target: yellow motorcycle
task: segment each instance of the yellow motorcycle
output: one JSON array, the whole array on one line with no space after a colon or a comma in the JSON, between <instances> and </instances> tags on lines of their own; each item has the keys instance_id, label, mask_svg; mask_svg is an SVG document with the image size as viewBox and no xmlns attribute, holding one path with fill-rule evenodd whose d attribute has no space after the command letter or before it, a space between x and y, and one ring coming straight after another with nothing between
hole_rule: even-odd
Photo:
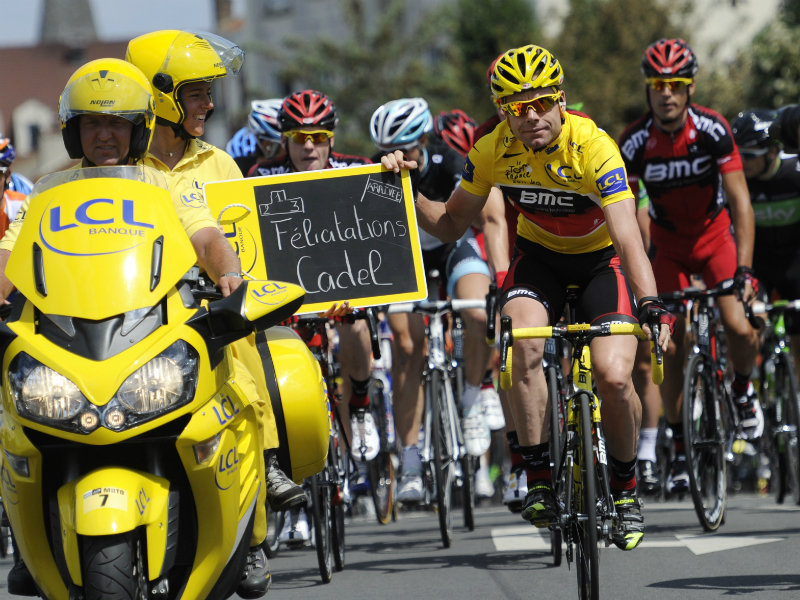
<instances>
[{"instance_id":1,"label":"yellow motorcycle","mask_svg":"<svg viewBox=\"0 0 800 600\"><path fill-rule=\"evenodd\" d=\"M297 480L320 471L325 462L329 435L326 396L319 366L304 344L286 328L273 327L293 314L302 303L303 289L276 281L247 281L226 299L202 300L190 273L197 257L173 207L163 176L155 170L139 166L70 170L43 178L36 187L6 273L19 291L8 318L0 327L2 362L2 500L22 556L43 598L56 600L230 598L238 585L256 519L265 503L264 456L255 406L245 392L229 344L264 329L269 353L262 359L272 375L269 390L290 475Z\"/></svg>"}]
</instances>

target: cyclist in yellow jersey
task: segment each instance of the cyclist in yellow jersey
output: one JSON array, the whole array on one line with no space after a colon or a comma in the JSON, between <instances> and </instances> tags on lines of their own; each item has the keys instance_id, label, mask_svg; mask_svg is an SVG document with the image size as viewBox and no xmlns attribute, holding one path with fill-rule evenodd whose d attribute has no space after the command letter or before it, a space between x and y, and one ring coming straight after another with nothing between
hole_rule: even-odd
<instances>
[{"instance_id":1,"label":"cyclist in yellow jersey","mask_svg":"<svg viewBox=\"0 0 800 600\"><path fill-rule=\"evenodd\" d=\"M513 259L501 293L502 314L511 316L516 328L554 324L563 312L567 284L579 285L578 319L596 324L609 321L640 322L649 333L651 324L663 324L658 342L665 349L674 319L657 299L654 277L641 240L635 216L636 208L620 153L613 140L589 119L566 112L562 66L549 51L534 44L506 51L495 64L491 79L492 93L506 120L481 139L469 153L460 185L446 203L435 203L417 195L417 213L421 227L444 241L458 238L476 217L493 186L499 187L505 197L519 212L516 244ZM615 504L623 525L612 536L616 545L626 551L637 547L644 535L644 523L636 493L635 460L641 405L630 380L638 341L633 336L600 337L592 341L593 369L602 406ZM512 410L526 467L528 491L521 515L538 526L546 526L558 511L552 491L547 426L547 390L542 368L543 340L515 341L513 360ZM381 162L391 169L417 167L397 153L384 156Z\"/></svg>"}]
</instances>

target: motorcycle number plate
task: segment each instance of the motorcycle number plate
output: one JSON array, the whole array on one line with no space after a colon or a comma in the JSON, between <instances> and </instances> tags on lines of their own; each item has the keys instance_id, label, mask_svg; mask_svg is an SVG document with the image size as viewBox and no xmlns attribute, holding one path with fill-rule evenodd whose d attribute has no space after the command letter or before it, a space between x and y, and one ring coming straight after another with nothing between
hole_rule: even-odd
<instances>
[{"instance_id":1,"label":"motorcycle number plate","mask_svg":"<svg viewBox=\"0 0 800 600\"><path fill-rule=\"evenodd\" d=\"M125 511L128 505L128 494L127 490L113 487L105 487L103 488L98 488L85 492L83 496L83 512L85 513L104 508L112 508Z\"/></svg>"}]
</instances>

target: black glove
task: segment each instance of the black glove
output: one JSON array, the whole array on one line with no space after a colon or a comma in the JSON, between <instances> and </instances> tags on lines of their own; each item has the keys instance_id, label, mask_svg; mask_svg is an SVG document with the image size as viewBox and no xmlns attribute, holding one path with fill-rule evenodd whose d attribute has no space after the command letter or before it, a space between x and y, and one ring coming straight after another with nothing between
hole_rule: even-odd
<instances>
[{"instance_id":1,"label":"black glove","mask_svg":"<svg viewBox=\"0 0 800 600\"><path fill-rule=\"evenodd\" d=\"M753 297L757 297L759 292L759 286L758 281L750 267L744 266L738 266L735 272L734 281L736 286L740 291L744 291L745 285L749 283L753 291Z\"/></svg>"},{"instance_id":2,"label":"black glove","mask_svg":"<svg viewBox=\"0 0 800 600\"><path fill-rule=\"evenodd\" d=\"M646 325L651 326L656 324L660 326L668 325L671 336L674 331L676 321L676 317L667 310L663 302L658 297L644 297L639 300L638 318L640 325Z\"/></svg>"}]
</instances>

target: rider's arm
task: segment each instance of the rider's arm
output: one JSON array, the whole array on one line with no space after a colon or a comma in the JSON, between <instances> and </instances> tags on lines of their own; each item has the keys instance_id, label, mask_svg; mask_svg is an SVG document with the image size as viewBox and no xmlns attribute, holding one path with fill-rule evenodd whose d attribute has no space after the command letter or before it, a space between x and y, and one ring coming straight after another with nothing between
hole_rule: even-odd
<instances>
[{"instance_id":1,"label":"rider's arm","mask_svg":"<svg viewBox=\"0 0 800 600\"><path fill-rule=\"evenodd\" d=\"M733 224L737 253L737 265L751 267L754 241L754 214L745 177L742 170L729 171L722 174L722 184L730 209Z\"/></svg>"},{"instance_id":2,"label":"rider's arm","mask_svg":"<svg viewBox=\"0 0 800 600\"><path fill-rule=\"evenodd\" d=\"M508 230L505 215L505 202L499 188L493 187L480 214L479 221L484 234L484 246L489 264L495 273L500 273L508 270L509 264L509 249Z\"/></svg>"},{"instance_id":3,"label":"rider's arm","mask_svg":"<svg viewBox=\"0 0 800 600\"><path fill-rule=\"evenodd\" d=\"M415 201L418 223L421 228L445 243L457 241L478 216L486 200L486 196L478 196L467 192L459 185L455 189L446 203L431 201L418 192ZM381 156L381 164L397 173L401 168L414 169L418 166L416 161L407 161L400 150Z\"/></svg>"},{"instance_id":4,"label":"rider's arm","mask_svg":"<svg viewBox=\"0 0 800 600\"><path fill-rule=\"evenodd\" d=\"M14 289L14 285L10 281L5 274L5 270L11 251L4 249L0 249L0 299L5 300L11 293Z\"/></svg>"},{"instance_id":5,"label":"rider's arm","mask_svg":"<svg viewBox=\"0 0 800 600\"><path fill-rule=\"evenodd\" d=\"M635 214L635 199L629 198L605 206L603 210L611 239L615 249L619 255L621 263L636 298L641 298L647 296L657 296L657 289L650 262L645 253Z\"/></svg>"},{"instance_id":6,"label":"rider's arm","mask_svg":"<svg viewBox=\"0 0 800 600\"><path fill-rule=\"evenodd\" d=\"M239 259L234 250L216 227L206 227L197 231L191 238L197 256L198 264L219 286L223 296L227 296L237 288L243 281L238 274L242 271ZM229 273L236 273L237 275L224 275Z\"/></svg>"}]
</instances>

